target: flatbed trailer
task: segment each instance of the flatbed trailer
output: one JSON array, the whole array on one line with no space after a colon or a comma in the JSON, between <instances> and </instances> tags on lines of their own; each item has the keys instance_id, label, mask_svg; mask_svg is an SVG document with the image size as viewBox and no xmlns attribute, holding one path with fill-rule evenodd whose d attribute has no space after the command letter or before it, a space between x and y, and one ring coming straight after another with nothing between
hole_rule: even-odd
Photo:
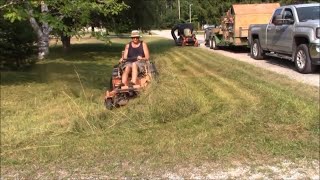
<instances>
[{"instance_id":1,"label":"flatbed trailer","mask_svg":"<svg viewBox=\"0 0 320 180\"><path fill-rule=\"evenodd\" d=\"M265 24L269 22L271 16L272 16L273 12L276 8L280 7L280 3L265 3L261 4L235 4L227 11L225 15L221 17L221 25L211 30L210 38L210 49L219 49L219 47L228 46L248 46L248 32L250 24Z\"/></svg>"}]
</instances>

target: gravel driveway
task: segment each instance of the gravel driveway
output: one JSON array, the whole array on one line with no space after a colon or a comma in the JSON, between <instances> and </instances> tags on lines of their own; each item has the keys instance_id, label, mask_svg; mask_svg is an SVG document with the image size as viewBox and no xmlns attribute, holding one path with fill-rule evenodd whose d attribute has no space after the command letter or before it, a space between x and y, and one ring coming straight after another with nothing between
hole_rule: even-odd
<instances>
[{"instance_id":1,"label":"gravel driveway","mask_svg":"<svg viewBox=\"0 0 320 180\"><path fill-rule=\"evenodd\" d=\"M275 58L269 57L267 58L269 59L261 60L255 60L250 57L248 50L226 50L228 49L222 50L213 50L209 48L204 46L204 38L202 35L198 35L197 38L199 40L200 44L200 48L202 48L208 50L209 52L213 52L221 54L235 59L241 61L249 63L254 65L286 76L292 79L314 86L319 87L320 83L320 74L319 67L317 71L312 74L303 74L299 73L295 70L294 63L291 62L287 60L283 60ZM159 36L173 40L171 34L171 30L151 30L152 34L155 34Z\"/></svg>"}]
</instances>

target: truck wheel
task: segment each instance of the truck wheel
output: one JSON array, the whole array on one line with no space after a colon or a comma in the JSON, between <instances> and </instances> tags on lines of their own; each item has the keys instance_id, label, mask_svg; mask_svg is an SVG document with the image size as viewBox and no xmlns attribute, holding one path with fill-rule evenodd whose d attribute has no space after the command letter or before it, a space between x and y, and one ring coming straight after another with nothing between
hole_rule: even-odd
<instances>
[{"instance_id":1,"label":"truck wheel","mask_svg":"<svg viewBox=\"0 0 320 180\"><path fill-rule=\"evenodd\" d=\"M213 37L210 41L210 49L218 50L219 49L216 43L215 37L214 39Z\"/></svg>"},{"instance_id":2,"label":"truck wheel","mask_svg":"<svg viewBox=\"0 0 320 180\"><path fill-rule=\"evenodd\" d=\"M308 46L305 44L300 44L297 48L294 55L294 60L295 66L298 72L303 73L310 73L314 71L316 67L311 63L311 59L310 58Z\"/></svg>"},{"instance_id":3,"label":"truck wheel","mask_svg":"<svg viewBox=\"0 0 320 180\"><path fill-rule=\"evenodd\" d=\"M264 58L264 53L260 45L259 39L255 39L251 45L250 50L251 48L250 54L253 59L260 60Z\"/></svg>"}]
</instances>

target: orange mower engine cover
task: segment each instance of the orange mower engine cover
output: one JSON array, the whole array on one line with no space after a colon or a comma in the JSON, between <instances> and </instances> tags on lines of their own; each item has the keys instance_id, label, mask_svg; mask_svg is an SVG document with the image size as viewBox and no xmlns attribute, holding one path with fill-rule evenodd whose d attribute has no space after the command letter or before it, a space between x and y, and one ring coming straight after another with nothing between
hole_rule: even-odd
<instances>
[{"instance_id":1,"label":"orange mower engine cover","mask_svg":"<svg viewBox=\"0 0 320 180\"><path fill-rule=\"evenodd\" d=\"M114 66L110 80L110 88L105 93L104 101L106 108L110 110L114 108L115 107L119 107L127 104L130 98L136 97L142 89L146 87L147 85L151 83L152 79L156 76L157 72L154 63L148 61L147 60L143 68L143 71L139 72L137 80L135 84L133 85L128 84L128 85L122 83L122 76L124 63L118 63L120 64ZM128 82L130 82L131 78L131 76L129 76Z\"/></svg>"},{"instance_id":2,"label":"orange mower engine cover","mask_svg":"<svg viewBox=\"0 0 320 180\"><path fill-rule=\"evenodd\" d=\"M176 44L179 46L197 46L195 47L199 46L197 39L196 40L195 35L191 36L192 37L188 36L190 37L186 36L181 36L177 39Z\"/></svg>"},{"instance_id":3,"label":"orange mower engine cover","mask_svg":"<svg viewBox=\"0 0 320 180\"><path fill-rule=\"evenodd\" d=\"M193 25L190 23L185 23L181 24L178 24L174 26L171 30L171 34L174 40L176 45L181 46L199 46L199 44L194 33L193 32ZM179 37L178 39L175 32L176 32L176 30Z\"/></svg>"}]
</instances>

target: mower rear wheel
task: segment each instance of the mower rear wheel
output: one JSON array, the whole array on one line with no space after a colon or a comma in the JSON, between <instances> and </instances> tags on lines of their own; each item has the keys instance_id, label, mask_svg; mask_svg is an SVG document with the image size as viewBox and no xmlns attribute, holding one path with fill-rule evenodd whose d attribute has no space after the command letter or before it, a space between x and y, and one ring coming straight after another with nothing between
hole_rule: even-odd
<instances>
[{"instance_id":1,"label":"mower rear wheel","mask_svg":"<svg viewBox=\"0 0 320 180\"><path fill-rule=\"evenodd\" d=\"M110 76L109 85L109 89L112 90L113 88L113 81L112 83L113 78L111 77Z\"/></svg>"},{"instance_id":2,"label":"mower rear wheel","mask_svg":"<svg viewBox=\"0 0 320 180\"><path fill-rule=\"evenodd\" d=\"M112 101L113 100L109 98L105 100L105 105L107 109L112 110L114 106Z\"/></svg>"}]
</instances>

